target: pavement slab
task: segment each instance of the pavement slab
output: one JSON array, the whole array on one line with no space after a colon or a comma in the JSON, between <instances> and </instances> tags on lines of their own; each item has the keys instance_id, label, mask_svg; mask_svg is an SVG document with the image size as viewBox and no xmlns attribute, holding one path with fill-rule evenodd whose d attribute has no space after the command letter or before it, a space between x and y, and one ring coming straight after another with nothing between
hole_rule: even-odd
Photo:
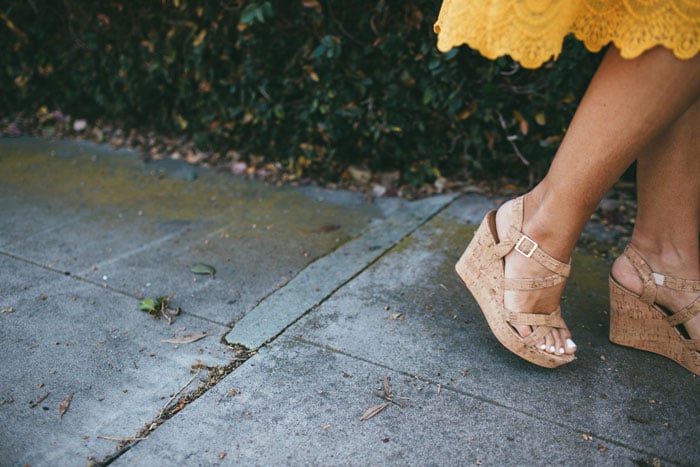
<instances>
[{"instance_id":1,"label":"pavement slab","mask_svg":"<svg viewBox=\"0 0 700 467\"><path fill-rule=\"evenodd\" d=\"M641 460L645 455L629 448L566 426L445 386L329 348L282 337L156 431L145 441L139 442L117 460L114 465L507 465L522 465L523 458L536 465L633 465L631 460ZM375 394L382 394L385 376L399 406L392 403L370 420L360 420L366 410L385 401Z\"/></svg>"},{"instance_id":2,"label":"pavement slab","mask_svg":"<svg viewBox=\"0 0 700 467\"><path fill-rule=\"evenodd\" d=\"M199 363L210 366L227 365L235 354L219 340L225 328L184 313L171 325L138 310L136 300L117 292L29 263L0 255L0 309L5 310L0 316L0 350L3 362L0 381L0 398L4 401L0 409L0 457L3 465L86 465L88 457L99 459L113 453L115 443L98 437L131 437L148 422L155 418L170 396L190 379L192 366ZM205 333L209 336L188 345L175 345L161 341L179 336ZM62 400L72 395L68 410L61 416L59 410Z\"/></svg>"},{"instance_id":3,"label":"pavement slab","mask_svg":"<svg viewBox=\"0 0 700 467\"><path fill-rule=\"evenodd\" d=\"M267 341L273 338L352 279L403 238L412 232L454 199L454 196L440 196L412 203L411 208L402 210L390 220L377 223L361 235L311 264L281 289L267 297L235 325L225 338L229 343L241 345L249 349L257 349Z\"/></svg>"}]
</instances>

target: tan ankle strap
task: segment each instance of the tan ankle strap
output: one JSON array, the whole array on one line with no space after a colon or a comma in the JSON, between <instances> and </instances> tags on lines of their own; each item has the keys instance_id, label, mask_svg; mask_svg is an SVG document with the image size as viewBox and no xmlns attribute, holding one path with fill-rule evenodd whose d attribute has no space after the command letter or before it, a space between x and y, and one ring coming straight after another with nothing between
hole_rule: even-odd
<instances>
[{"instance_id":1,"label":"tan ankle strap","mask_svg":"<svg viewBox=\"0 0 700 467\"><path fill-rule=\"evenodd\" d=\"M512 249L514 249L519 253L526 257L533 259L543 266L551 271L564 277L569 277L571 266L571 262L565 263L559 261L542 250L537 243L526 235L512 227L509 233L509 240L513 241Z\"/></svg>"},{"instance_id":2,"label":"tan ankle strap","mask_svg":"<svg viewBox=\"0 0 700 467\"><path fill-rule=\"evenodd\" d=\"M658 273L652 272L656 285L683 292L700 292L700 281L685 279L680 279Z\"/></svg>"},{"instance_id":3,"label":"tan ankle strap","mask_svg":"<svg viewBox=\"0 0 700 467\"><path fill-rule=\"evenodd\" d=\"M496 245L495 252L502 258L514 250L526 257L531 258L547 269L565 278L569 277L571 266L571 259L567 264L559 261L548 254L540 247L538 243L522 232L524 209L523 204L523 196L513 199L513 222L509 230L503 234L500 242Z\"/></svg>"},{"instance_id":4,"label":"tan ankle strap","mask_svg":"<svg viewBox=\"0 0 700 467\"><path fill-rule=\"evenodd\" d=\"M643 290L640 296L641 301L648 304L653 304L656 297L656 282L651 269L648 264L640 254L629 244L628 244L623 253L628 259L635 269L643 284Z\"/></svg>"},{"instance_id":5,"label":"tan ankle strap","mask_svg":"<svg viewBox=\"0 0 700 467\"><path fill-rule=\"evenodd\" d=\"M651 268L647 262L635 248L628 244L623 253L634 267L643 283L643 291L640 298L643 302L651 304L655 301L657 286L683 292L700 292L700 281L684 279L680 279L653 272Z\"/></svg>"}]
</instances>

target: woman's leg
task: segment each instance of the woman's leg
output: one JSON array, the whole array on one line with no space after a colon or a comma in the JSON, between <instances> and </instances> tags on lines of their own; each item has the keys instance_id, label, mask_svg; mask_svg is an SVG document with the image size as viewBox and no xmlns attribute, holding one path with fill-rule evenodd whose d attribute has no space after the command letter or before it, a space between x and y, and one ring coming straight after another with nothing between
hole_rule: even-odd
<instances>
[{"instance_id":1,"label":"woman's leg","mask_svg":"<svg viewBox=\"0 0 700 467\"><path fill-rule=\"evenodd\" d=\"M647 262L653 271L677 278L700 280L700 99L675 122L670 129L648 145L637 160L638 188L638 211L631 243ZM613 265L613 276L621 285L640 295L643 289L641 280L626 256L620 256ZM657 291L656 302L672 310L680 310L698 297L697 292L680 292L661 287ZM685 324L691 338L700 339L700 314Z\"/></svg>"},{"instance_id":2,"label":"woman's leg","mask_svg":"<svg viewBox=\"0 0 700 467\"><path fill-rule=\"evenodd\" d=\"M591 83L545 178L532 191L525 195L524 233L537 242L543 250L561 261L568 261L582 231L599 201L625 170L649 144L663 136L700 96L700 55L688 61L679 61L666 49L656 48L633 60L622 59L617 49L611 47ZM523 312L547 312L557 308L563 288L563 284L557 289L547 289L543 291L507 291L504 299L506 308ZM513 251L505 259L505 277L536 277L551 274L535 262ZM576 347L570 344L568 330L553 329L539 345L552 353L573 353ZM506 202L497 213L497 229L504 232L511 224L511 213ZM524 336L532 332L528 326L517 326L518 331Z\"/></svg>"}]
</instances>

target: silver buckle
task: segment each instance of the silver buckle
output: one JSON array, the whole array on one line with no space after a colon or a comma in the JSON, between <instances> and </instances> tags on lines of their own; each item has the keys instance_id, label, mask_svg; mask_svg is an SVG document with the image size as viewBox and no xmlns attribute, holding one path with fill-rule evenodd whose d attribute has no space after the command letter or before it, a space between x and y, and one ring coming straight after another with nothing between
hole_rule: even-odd
<instances>
[{"instance_id":1,"label":"silver buckle","mask_svg":"<svg viewBox=\"0 0 700 467\"><path fill-rule=\"evenodd\" d=\"M539 245L527 236L523 234L518 241L515 246L515 250L526 257L530 258ZM522 243L525 241L529 242L532 245L525 245L530 246L529 251L525 252L522 248Z\"/></svg>"}]
</instances>

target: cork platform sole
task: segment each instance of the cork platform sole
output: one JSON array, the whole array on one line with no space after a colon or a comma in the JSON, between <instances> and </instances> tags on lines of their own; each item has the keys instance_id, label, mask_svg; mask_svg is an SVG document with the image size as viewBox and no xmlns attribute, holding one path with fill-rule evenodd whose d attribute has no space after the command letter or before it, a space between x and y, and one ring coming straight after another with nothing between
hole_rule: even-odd
<instances>
[{"instance_id":1,"label":"cork platform sole","mask_svg":"<svg viewBox=\"0 0 700 467\"><path fill-rule=\"evenodd\" d=\"M569 354L551 354L534 346L554 327L566 327L560 316L560 308L547 314L518 313L507 310L504 305L504 290L528 290L552 286L565 280L570 266L555 260L537 248L537 244L520 232L522 224L513 227L500 242L496 229L495 216L497 211L491 211L485 217L467 248L456 264L455 271L475 298L485 317L491 330L500 343L513 353L534 364L548 368L553 368L572 361L575 357ZM504 276L504 256L514 248L526 256L531 257L555 272L556 276L544 278L506 280ZM521 337L512 325L524 324L536 327L531 335L526 338ZM516 208L516 218L522 218L522 198L518 198Z\"/></svg>"},{"instance_id":2,"label":"cork platform sole","mask_svg":"<svg viewBox=\"0 0 700 467\"><path fill-rule=\"evenodd\" d=\"M654 302L657 287L665 287L688 292L700 291L700 281L680 280L654 273L636 251L628 246L624 253L636 268L644 284L644 292L639 296L618 283L611 275L609 279L611 311L609 338L612 343L659 354L671 359L696 375L700 375L700 340L685 338L677 327L687 321L700 312L700 297L684 308L674 313L667 313Z\"/></svg>"}]
</instances>

